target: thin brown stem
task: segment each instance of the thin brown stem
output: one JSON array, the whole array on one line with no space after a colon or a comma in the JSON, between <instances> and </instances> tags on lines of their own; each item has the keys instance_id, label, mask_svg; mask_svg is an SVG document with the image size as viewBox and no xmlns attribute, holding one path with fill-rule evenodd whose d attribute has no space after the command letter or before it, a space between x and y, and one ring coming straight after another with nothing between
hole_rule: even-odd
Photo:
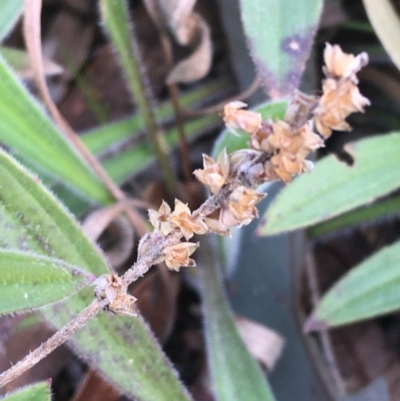
<instances>
[{"instance_id":1,"label":"thin brown stem","mask_svg":"<svg viewBox=\"0 0 400 401\"><path fill-rule=\"evenodd\" d=\"M174 111L175 115L175 121L179 139L180 153L182 161L183 174L187 183L193 180L192 169L190 161L189 152L189 148L185 133L183 122L183 118L180 105L179 104L179 98L177 86L175 83L168 83L168 88Z\"/></svg>"},{"instance_id":2,"label":"thin brown stem","mask_svg":"<svg viewBox=\"0 0 400 401\"><path fill-rule=\"evenodd\" d=\"M34 73L36 83L45 105L67 139L77 150L84 158L102 181L116 201L126 200L127 198L123 191L116 185L94 155L89 151L76 133L60 113L50 94L45 77L41 41L40 13L41 13L42 0L26 0L25 4L24 27L24 33L26 45L28 53ZM133 208L126 208L126 214L138 232L145 232L146 228L143 219L137 211Z\"/></svg>"},{"instance_id":3,"label":"thin brown stem","mask_svg":"<svg viewBox=\"0 0 400 401\"><path fill-rule=\"evenodd\" d=\"M345 394L344 384L339 370L337 365L336 360L332 346L331 340L328 331L325 329L321 329L318 333L320 338L322 347L326 360L331 372L333 379L340 394ZM311 299L313 308L317 306L320 300L320 294L316 270L315 261L314 257L312 253L312 249L308 248L306 255L306 275L311 294Z\"/></svg>"},{"instance_id":4,"label":"thin brown stem","mask_svg":"<svg viewBox=\"0 0 400 401\"><path fill-rule=\"evenodd\" d=\"M68 340L73 334L84 326L89 320L95 316L107 305L108 301L99 301L96 299L79 314L63 327L59 330L51 337L28 355L6 371L0 374L0 388L22 374L36 364L50 353Z\"/></svg>"},{"instance_id":5,"label":"thin brown stem","mask_svg":"<svg viewBox=\"0 0 400 401\"><path fill-rule=\"evenodd\" d=\"M230 97L215 105L198 110L188 109L189 108L182 109L182 114L183 112L184 117L193 117L201 115L218 113L223 111L224 106L228 103L232 101L236 101L245 100L251 96L260 86L261 82L257 75L250 86L242 92L235 96Z\"/></svg>"}]
</instances>

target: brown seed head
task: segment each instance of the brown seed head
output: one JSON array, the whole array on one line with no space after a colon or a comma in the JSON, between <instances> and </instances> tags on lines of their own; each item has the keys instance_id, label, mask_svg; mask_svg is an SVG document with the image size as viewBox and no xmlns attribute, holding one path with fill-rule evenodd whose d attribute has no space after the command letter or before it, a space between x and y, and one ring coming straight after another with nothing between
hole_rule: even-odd
<instances>
[{"instance_id":1,"label":"brown seed head","mask_svg":"<svg viewBox=\"0 0 400 401\"><path fill-rule=\"evenodd\" d=\"M203 154L203 163L204 169L198 169L194 171L194 174L199 181L209 188L211 193L214 194L216 193L226 184L229 173L229 159L225 149L220 153L216 162L208 155Z\"/></svg>"},{"instance_id":2,"label":"brown seed head","mask_svg":"<svg viewBox=\"0 0 400 401\"><path fill-rule=\"evenodd\" d=\"M168 268L172 270L179 271L180 267L185 266L196 266L195 261L188 257L198 248L199 244L197 243L186 242L182 242L175 245L170 246L165 248L164 251L165 262Z\"/></svg>"},{"instance_id":3,"label":"brown seed head","mask_svg":"<svg viewBox=\"0 0 400 401\"><path fill-rule=\"evenodd\" d=\"M182 202L176 199L175 202L175 207L174 211L171 215L170 220L171 224L180 229L182 233L186 239L190 239L195 233L199 235L203 235L208 232L208 229L204 222L199 219L193 218L190 210L188 206Z\"/></svg>"},{"instance_id":4,"label":"brown seed head","mask_svg":"<svg viewBox=\"0 0 400 401\"><path fill-rule=\"evenodd\" d=\"M249 134L253 134L255 132L260 128L262 119L261 114L246 110L242 110L248 105L240 101L235 101L229 103L225 105L224 109L224 113L223 120L226 126L234 131L239 129Z\"/></svg>"}]
</instances>

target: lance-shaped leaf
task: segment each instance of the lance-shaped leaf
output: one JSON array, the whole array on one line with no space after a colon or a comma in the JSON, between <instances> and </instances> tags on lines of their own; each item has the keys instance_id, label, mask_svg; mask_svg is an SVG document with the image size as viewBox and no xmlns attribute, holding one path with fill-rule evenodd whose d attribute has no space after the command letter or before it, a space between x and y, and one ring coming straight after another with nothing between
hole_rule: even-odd
<instances>
[{"instance_id":1,"label":"lance-shaped leaf","mask_svg":"<svg viewBox=\"0 0 400 401\"><path fill-rule=\"evenodd\" d=\"M293 90L297 88L308 57L310 52L314 36L317 29L323 1L319 0L241 0L241 13L250 53L256 65L258 73L267 92L271 98L278 98L291 94Z\"/></svg>"},{"instance_id":2,"label":"lance-shaped leaf","mask_svg":"<svg viewBox=\"0 0 400 401\"><path fill-rule=\"evenodd\" d=\"M4 39L13 28L17 22L22 13L24 5L24 0L0 0L0 43Z\"/></svg>"},{"instance_id":3,"label":"lance-shaped leaf","mask_svg":"<svg viewBox=\"0 0 400 401\"><path fill-rule=\"evenodd\" d=\"M89 273L75 266L72 266L60 260L18 251L0 250L0 314L15 312L34 308L55 302L73 294L94 281L95 277Z\"/></svg>"},{"instance_id":4,"label":"lance-shaped leaf","mask_svg":"<svg viewBox=\"0 0 400 401\"><path fill-rule=\"evenodd\" d=\"M355 210L346 213L330 220L323 222L311 227L307 231L308 238L313 238L330 233L334 231L341 230L357 226L364 223L375 222L379 219L383 219L400 214L400 196L396 196L396 197L388 199L384 201L378 202L372 205L364 206Z\"/></svg>"},{"instance_id":5,"label":"lance-shaped leaf","mask_svg":"<svg viewBox=\"0 0 400 401\"><path fill-rule=\"evenodd\" d=\"M248 148L249 135L243 132L232 133L232 131L226 128L220 135L218 139L215 144L213 151L213 157L217 157L222 150L226 148L228 154L240 149ZM273 120L278 119L283 119L285 114L287 103L284 101L279 101L275 102L268 102L264 104L260 105L252 110L258 112L262 115L263 120L269 119L269 118Z\"/></svg>"},{"instance_id":6,"label":"lance-shaped leaf","mask_svg":"<svg viewBox=\"0 0 400 401\"><path fill-rule=\"evenodd\" d=\"M201 244L200 251L200 260L202 264L201 273L201 281L203 300L203 306L205 318L205 335L207 340L208 358L216 396L219 401L273 401L274 397L270 389L267 381L261 370L246 348L238 332L223 289L220 275L213 250L206 238Z\"/></svg>"},{"instance_id":7,"label":"lance-shaped leaf","mask_svg":"<svg viewBox=\"0 0 400 401\"><path fill-rule=\"evenodd\" d=\"M400 309L400 241L393 245L386 247L354 268L334 285L323 297L316 309L305 325L306 330L310 331L329 327L333 327L389 313Z\"/></svg>"},{"instance_id":8,"label":"lance-shaped leaf","mask_svg":"<svg viewBox=\"0 0 400 401\"><path fill-rule=\"evenodd\" d=\"M106 203L111 200L111 196L95 174L67 142L33 97L25 89L11 70L6 64L2 56L0 57L0 140L31 161L95 201Z\"/></svg>"},{"instance_id":9,"label":"lance-shaped leaf","mask_svg":"<svg viewBox=\"0 0 400 401\"><path fill-rule=\"evenodd\" d=\"M51 401L51 393L50 382L42 382L36 384L19 389L17 391L7 395L0 400L7 401Z\"/></svg>"},{"instance_id":10,"label":"lance-shaped leaf","mask_svg":"<svg viewBox=\"0 0 400 401\"><path fill-rule=\"evenodd\" d=\"M365 204L368 204L400 187L400 157L400 135L398 132L363 140L347 145L346 149L354 160L353 166L341 161L335 156L329 156L318 162L311 174L304 174L297 178L280 193L268 209L258 231L262 235L275 234L308 226L315 223L328 220L335 216Z\"/></svg>"},{"instance_id":11,"label":"lance-shaped leaf","mask_svg":"<svg viewBox=\"0 0 400 401\"><path fill-rule=\"evenodd\" d=\"M0 249L17 250L53 257L86 270L98 276L109 271L106 262L94 245L85 237L77 223L57 200L41 184L37 178L28 173L15 160L0 150ZM141 318L126 318L101 314L89 322L83 329L72 336L71 341L75 349L90 364L94 366L123 392L144 401L187 401L189 397L178 381L175 373L156 342L152 334ZM88 288L72 296L65 302L42 308L42 312L53 326L62 327L86 307L93 298L93 288Z\"/></svg>"}]
</instances>

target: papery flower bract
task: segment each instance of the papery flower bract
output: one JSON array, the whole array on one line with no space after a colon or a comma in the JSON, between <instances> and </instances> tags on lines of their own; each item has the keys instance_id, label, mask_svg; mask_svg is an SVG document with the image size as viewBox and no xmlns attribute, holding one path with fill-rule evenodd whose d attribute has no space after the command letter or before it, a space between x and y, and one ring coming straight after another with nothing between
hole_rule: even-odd
<instances>
[{"instance_id":1,"label":"papery flower bract","mask_svg":"<svg viewBox=\"0 0 400 401\"><path fill-rule=\"evenodd\" d=\"M368 63L368 55L364 52L356 56L349 54L343 52L339 45L332 45L327 42L324 52L324 60L326 65L323 70L327 77L338 78L348 78L354 82L352 83L359 83L356 74L358 71Z\"/></svg>"},{"instance_id":2,"label":"papery flower bract","mask_svg":"<svg viewBox=\"0 0 400 401\"><path fill-rule=\"evenodd\" d=\"M258 212L255 205L263 199L266 195L244 186L239 186L229 195L227 205L222 206L220 221L224 227L229 228L238 225L240 226L249 224L255 217L258 217Z\"/></svg>"},{"instance_id":3,"label":"papery flower bract","mask_svg":"<svg viewBox=\"0 0 400 401\"><path fill-rule=\"evenodd\" d=\"M127 293L127 288L123 286L121 278L114 274L110 274L106 275L103 275L96 279L94 283L95 287L95 297L100 300L107 299L109 303L106 308L111 313L123 316L136 316L136 311L135 304L137 300L135 297Z\"/></svg>"},{"instance_id":4,"label":"papery flower bract","mask_svg":"<svg viewBox=\"0 0 400 401\"><path fill-rule=\"evenodd\" d=\"M163 201L160 207L157 211L153 209L149 209L148 213L149 215L149 219L154 228L160 231L165 236L172 232L173 228L170 222L171 209L167 203Z\"/></svg>"},{"instance_id":5,"label":"papery flower bract","mask_svg":"<svg viewBox=\"0 0 400 401\"><path fill-rule=\"evenodd\" d=\"M179 228L186 239L190 239L194 234L202 235L208 232L208 229L204 222L198 219L193 218L190 210L188 206L182 202L176 199L174 212L171 214L170 221L175 227Z\"/></svg>"},{"instance_id":6,"label":"papery flower bract","mask_svg":"<svg viewBox=\"0 0 400 401\"><path fill-rule=\"evenodd\" d=\"M209 188L211 193L215 194L226 184L229 173L229 159L225 149L224 149L218 157L217 161L214 161L210 156L203 154L203 163L204 169L198 169L194 171L194 174L199 181Z\"/></svg>"},{"instance_id":7,"label":"papery flower bract","mask_svg":"<svg viewBox=\"0 0 400 401\"><path fill-rule=\"evenodd\" d=\"M224 113L223 120L225 123L226 127L231 129L234 131L240 129L249 134L253 134L255 132L261 127L261 123L262 119L261 114L253 111L243 110L243 108L247 107L247 104L240 101L234 101L225 105L224 109Z\"/></svg>"},{"instance_id":8,"label":"papery flower bract","mask_svg":"<svg viewBox=\"0 0 400 401\"><path fill-rule=\"evenodd\" d=\"M324 57L326 65L323 70L327 77L323 82L322 88L323 92L318 105L314 112L315 118L315 126L317 131L326 138L330 136L333 130L344 131L348 131L352 128L345 120L351 113L364 111L364 107L370 104L369 100L361 95L357 85L358 81L356 74L368 61L368 57L366 53L362 53L357 56L344 53L339 46L327 44L324 53Z\"/></svg>"},{"instance_id":9,"label":"papery flower bract","mask_svg":"<svg viewBox=\"0 0 400 401\"><path fill-rule=\"evenodd\" d=\"M273 149L269 141L269 137L273 132L273 126L271 120L267 121L263 121L259 129L255 133L250 136L250 144L252 148L266 152L271 152Z\"/></svg>"},{"instance_id":10,"label":"papery flower bract","mask_svg":"<svg viewBox=\"0 0 400 401\"><path fill-rule=\"evenodd\" d=\"M275 167L275 174L285 182L290 182L293 176L309 170L306 158L310 152L324 146L323 139L312 131L312 126L310 122L306 122L303 126L298 129L293 129L288 123L281 121L276 121L273 126L275 132L269 137L270 144L277 149L277 153L271 157L270 163ZM268 168L272 167L268 164Z\"/></svg>"},{"instance_id":11,"label":"papery flower bract","mask_svg":"<svg viewBox=\"0 0 400 401\"><path fill-rule=\"evenodd\" d=\"M188 257L198 248L199 244L197 243L186 242L183 242L164 248L164 260L168 268L177 271L183 266L196 266L195 261Z\"/></svg>"}]
</instances>

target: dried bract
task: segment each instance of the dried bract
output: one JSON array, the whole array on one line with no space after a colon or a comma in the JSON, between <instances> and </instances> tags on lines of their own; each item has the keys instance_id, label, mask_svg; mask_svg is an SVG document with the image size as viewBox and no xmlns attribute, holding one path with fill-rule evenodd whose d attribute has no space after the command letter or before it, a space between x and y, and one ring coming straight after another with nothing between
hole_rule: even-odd
<instances>
[{"instance_id":1,"label":"dried bract","mask_svg":"<svg viewBox=\"0 0 400 401\"><path fill-rule=\"evenodd\" d=\"M203 154L203 163L204 169L198 169L194 171L194 174L199 181L209 188L211 193L214 194L216 193L226 184L229 173L229 161L228 157L225 148L220 154L216 162L210 156Z\"/></svg>"},{"instance_id":2,"label":"dried bract","mask_svg":"<svg viewBox=\"0 0 400 401\"><path fill-rule=\"evenodd\" d=\"M135 297L127 293L127 287L122 284L122 279L115 274L101 275L94 283L95 287L95 290L94 294L96 298L100 300L107 299L109 303L106 309L111 313L124 316L136 316L135 304L137 300Z\"/></svg>"},{"instance_id":3,"label":"dried bract","mask_svg":"<svg viewBox=\"0 0 400 401\"><path fill-rule=\"evenodd\" d=\"M149 219L151 223L155 229L160 231L165 236L172 232L173 228L170 222L171 209L167 203L163 201L158 211L153 209L149 209L148 213L149 215Z\"/></svg>"},{"instance_id":4,"label":"dried bract","mask_svg":"<svg viewBox=\"0 0 400 401\"><path fill-rule=\"evenodd\" d=\"M327 78L323 82L323 92L318 105L314 113L315 117L315 126L318 132L326 138L332 134L332 130L347 131L351 129L349 125L345 120L351 113L364 111L364 107L370 104L368 99L362 96L357 85L358 81L356 74L369 61L366 52L356 56L344 53L339 46L327 44L325 49L324 56L326 66L323 70Z\"/></svg>"},{"instance_id":5,"label":"dried bract","mask_svg":"<svg viewBox=\"0 0 400 401\"><path fill-rule=\"evenodd\" d=\"M255 133L261 126L262 119L261 114L253 111L243 110L248 105L240 101L235 101L227 104L224 108L224 113L223 120L228 128L234 131L239 129L249 134Z\"/></svg>"},{"instance_id":6,"label":"dried bract","mask_svg":"<svg viewBox=\"0 0 400 401\"><path fill-rule=\"evenodd\" d=\"M220 221L224 227L229 228L236 226L246 225L250 223L254 218L258 217L258 212L255 205L263 199L266 195L244 186L239 186L229 195L227 204L222 207Z\"/></svg>"},{"instance_id":7,"label":"dried bract","mask_svg":"<svg viewBox=\"0 0 400 401\"><path fill-rule=\"evenodd\" d=\"M183 242L164 248L164 259L166 264L168 268L172 270L179 271L180 267L185 266L196 266L195 261L188 257L198 248L199 244L197 243L186 242Z\"/></svg>"},{"instance_id":8,"label":"dried bract","mask_svg":"<svg viewBox=\"0 0 400 401\"><path fill-rule=\"evenodd\" d=\"M324 52L324 60L326 65L323 69L323 71L328 78L341 79L341 78L348 79L357 84L358 82L356 75L368 62L368 55L364 52L356 56L349 54L343 52L339 45L332 45L327 42Z\"/></svg>"},{"instance_id":9,"label":"dried bract","mask_svg":"<svg viewBox=\"0 0 400 401\"><path fill-rule=\"evenodd\" d=\"M173 213L171 214L170 221L176 228L180 229L182 233L186 239L190 239L194 234L203 235L208 232L208 228L202 220L193 218L190 210L188 206L179 200L175 200L175 208Z\"/></svg>"}]
</instances>

